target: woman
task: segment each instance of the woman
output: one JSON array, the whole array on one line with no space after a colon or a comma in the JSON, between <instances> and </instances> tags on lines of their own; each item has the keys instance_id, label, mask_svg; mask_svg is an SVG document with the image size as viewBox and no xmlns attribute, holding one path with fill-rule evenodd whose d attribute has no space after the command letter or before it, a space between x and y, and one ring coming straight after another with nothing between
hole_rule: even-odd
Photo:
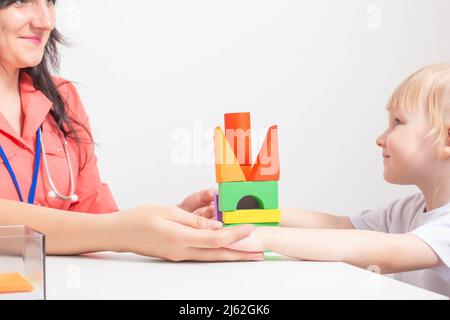
<instances>
[{"instance_id":1,"label":"woman","mask_svg":"<svg viewBox=\"0 0 450 320\"><path fill-rule=\"evenodd\" d=\"M23 224L47 234L47 254L75 254L100 251L132 252L176 261L185 260L259 260L263 258L261 253L247 253L221 248L249 235L255 228L249 225L223 229L221 223L209 219L212 210L213 190L202 191L189 196L178 206L143 205L129 210L119 211L108 186L100 181L88 119L75 87L68 81L51 76L50 67L57 71L58 64L57 43L65 43L55 27L55 0L0 0L0 221L0 225L11 224Z\"/></svg>"}]
</instances>

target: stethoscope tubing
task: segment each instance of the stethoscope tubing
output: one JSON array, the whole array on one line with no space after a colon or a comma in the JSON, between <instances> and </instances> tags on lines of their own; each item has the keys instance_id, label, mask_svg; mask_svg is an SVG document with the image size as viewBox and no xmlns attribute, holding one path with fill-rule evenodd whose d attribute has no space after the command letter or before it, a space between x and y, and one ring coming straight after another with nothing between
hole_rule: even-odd
<instances>
[{"instance_id":1,"label":"stethoscope tubing","mask_svg":"<svg viewBox=\"0 0 450 320\"><path fill-rule=\"evenodd\" d=\"M69 172L70 180L70 195L62 195L57 189L52 178L48 167L42 135L42 127L39 127L36 134L36 146L33 175L28 198L28 203L33 204L34 202L38 176L39 174L40 160L42 158L46 175L52 190L48 192L49 197L56 198L65 201L78 201L78 196L74 193L75 189L75 185L72 166L66 138L63 136L64 144L64 150ZM24 203L19 184L13 169L3 149L0 144L0 155L7 169L18 194L20 201Z\"/></svg>"}]
</instances>

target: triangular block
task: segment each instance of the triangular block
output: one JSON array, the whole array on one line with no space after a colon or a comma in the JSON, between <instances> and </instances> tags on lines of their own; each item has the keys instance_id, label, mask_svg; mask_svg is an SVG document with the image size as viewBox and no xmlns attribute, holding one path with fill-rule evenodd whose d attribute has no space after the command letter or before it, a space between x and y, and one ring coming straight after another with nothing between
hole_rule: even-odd
<instances>
[{"instance_id":1,"label":"triangular block","mask_svg":"<svg viewBox=\"0 0 450 320\"><path fill-rule=\"evenodd\" d=\"M249 176L247 176L247 181L279 181L280 175L280 162L279 158L278 135L278 126L275 125L269 129L264 142L261 148L256 161Z\"/></svg>"},{"instance_id":2,"label":"triangular block","mask_svg":"<svg viewBox=\"0 0 450 320\"><path fill-rule=\"evenodd\" d=\"M216 169L216 180L218 183L227 182L239 182L246 181L246 178L237 159L224 134L221 128L217 127L214 132L214 145Z\"/></svg>"}]
</instances>

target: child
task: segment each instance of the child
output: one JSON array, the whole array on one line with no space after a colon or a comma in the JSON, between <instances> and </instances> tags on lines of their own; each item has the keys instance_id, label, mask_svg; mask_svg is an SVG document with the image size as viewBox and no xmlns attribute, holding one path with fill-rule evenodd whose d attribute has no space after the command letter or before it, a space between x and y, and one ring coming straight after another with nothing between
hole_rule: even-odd
<instances>
[{"instance_id":1,"label":"child","mask_svg":"<svg viewBox=\"0 0 450 320\"><path fill-rule=\"evenodd\" d=\"M248 237L233 244L229 248L245 251L260 251L267 249L281 254L306 260L325 261L341 261L360 267L378 270L382 273L395 273L394 278L450 296L450 93L450 64L427 66L404 80L395 91L388 103L389 125L387 129L375 142L381 147L384 160L384 179L390 183L405 185L417 185L421 192L396 201L378 209L362 211L359 215L351 217L342 217L324 213L299 210L282 210L281 228L259 227Z\"/></svg>"}]
</instances>

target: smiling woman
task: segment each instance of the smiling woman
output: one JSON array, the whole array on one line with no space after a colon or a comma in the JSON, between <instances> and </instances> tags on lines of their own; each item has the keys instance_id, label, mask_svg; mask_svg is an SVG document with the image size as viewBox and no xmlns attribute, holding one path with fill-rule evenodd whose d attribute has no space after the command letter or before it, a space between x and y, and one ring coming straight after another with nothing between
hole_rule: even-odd
<instances>
[{"instance_id":1,"label":"smiling woman","mask_svg":"<svg viewBox=\"0 0 450 320\"><path fill-rule=\"evenodd\" d=\"M55 8L56 0L45 1L25 0L0 0L0 28L1 32L0 49L1 65L7 72L7 64L19 67L30 76L35 87L43 93L52 102L53 106L50 113L64 136L74 139L79 147L80 139L75 129L75 125L81 128L92 138L89 130L75 117L70 117L66 110L63 98L52 80L51 71L57 72L59 68L59 58L57 44L69 44L55 27Z\"/></svg>"},{"instance_id":2,"label":"smiling woman","mask_svg":"<svg viewBox=\"0 0 450 320\"><path fill-rule=\"evenodd\" d=\"M55 27L55 1L39 0L0 0L0 221L0 225L25 225L46 234L47 254L74 254L98 251L126 251L173 260L262 260L262 254L246 253L223 248L224 246L244 237L255 229L251 226L222 229L222 223L208 219L213 215L213 189L192 194L177 206L144 205L128 210L119 211L108 185L101 182L87 114L74 85L68 81L51 75L51 71L57 71L59 64L57 44L67 44ZM26 197L22 193L21 186L29 186L27 205L21 203ZM98 216L92 213L106 213Z\"/></svg>"}]
</instances>

